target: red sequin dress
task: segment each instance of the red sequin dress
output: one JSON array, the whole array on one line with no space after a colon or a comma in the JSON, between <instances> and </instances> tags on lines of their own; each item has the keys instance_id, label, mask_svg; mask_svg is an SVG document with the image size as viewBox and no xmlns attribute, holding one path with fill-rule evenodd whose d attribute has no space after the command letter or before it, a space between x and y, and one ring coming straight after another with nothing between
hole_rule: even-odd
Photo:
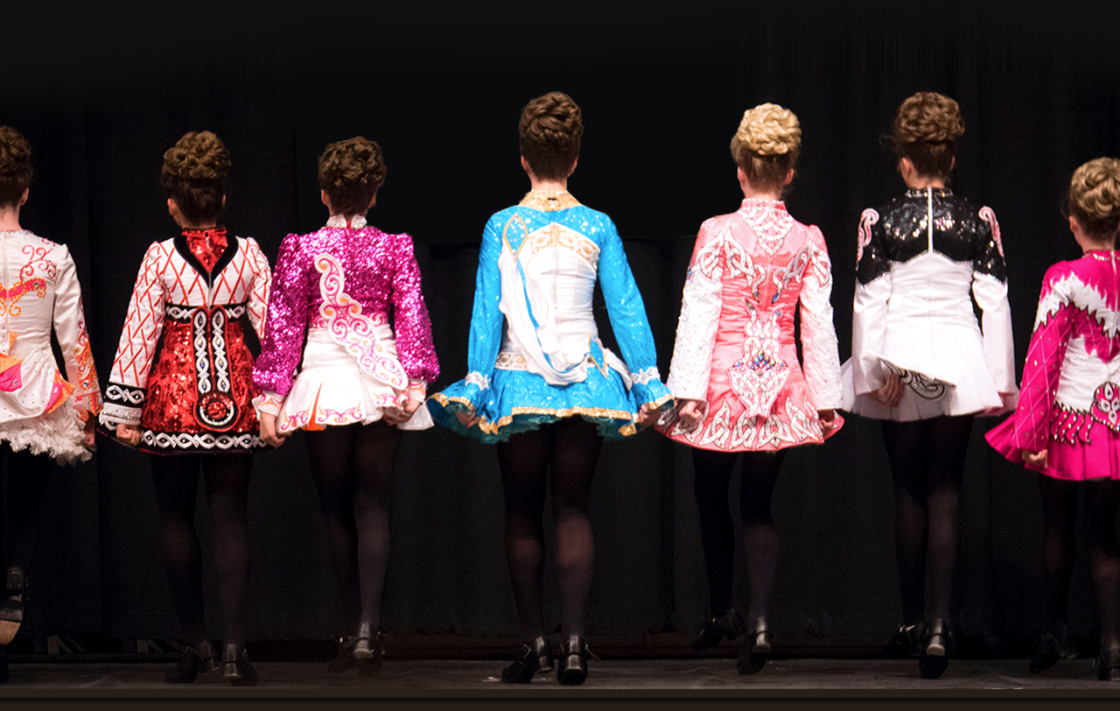
<instances>
[{"instance_id":1,"label":"red sequin dress","mask_svg":"<svg viewBox=\"0 0 1120 711\"><path fill-rule=\"evenodd\" d=\"M247 451L264 447L252 401L258 392L252 382L253 358L244 341L243 321L246 316L259 335L263 330L270 283L270 265L257 243L251 238L227 238L225 229L187 230L175 238L151 244L144 258L128 309L126 321L105 393L101 424L113 427L120 423L140 426L139 450L160 454Z\"/></svg>"}]
</instances>

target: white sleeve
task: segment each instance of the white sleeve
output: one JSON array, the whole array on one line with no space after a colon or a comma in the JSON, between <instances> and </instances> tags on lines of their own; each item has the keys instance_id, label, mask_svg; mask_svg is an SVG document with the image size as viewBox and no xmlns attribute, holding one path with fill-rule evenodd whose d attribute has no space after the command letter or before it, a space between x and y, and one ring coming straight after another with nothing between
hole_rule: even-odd
<instances>
[{"instance_id":1,"label":"white sleeve","mask_svg":"<svg viewBox=\"0 0 1120 711\"><path fill-rule=\"evenodd\" d=\"M723 240L720 236L710 239L706 222L698 234L683 293L683 298L669 374L666 385L676 399L706 400L711 364L722 307Z\"/></svg>"}]
</instances>

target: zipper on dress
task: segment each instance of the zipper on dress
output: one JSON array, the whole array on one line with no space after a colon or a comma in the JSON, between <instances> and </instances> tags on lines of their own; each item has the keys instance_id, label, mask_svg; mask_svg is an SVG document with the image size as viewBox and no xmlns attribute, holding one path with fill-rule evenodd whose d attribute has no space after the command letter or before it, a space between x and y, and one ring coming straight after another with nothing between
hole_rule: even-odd
<instances>
[{"instance_id":1,"label":"zipper on dress","mask_svg":"<svg viewBox=\"0 0 1120 711\"><path fill-rule=\"evenodd\" d=\"M932 187L927 186L927 224L928 246L928 251L932 253L934 249L933 244L932 204Z\"/></svg>"}]
</instances>

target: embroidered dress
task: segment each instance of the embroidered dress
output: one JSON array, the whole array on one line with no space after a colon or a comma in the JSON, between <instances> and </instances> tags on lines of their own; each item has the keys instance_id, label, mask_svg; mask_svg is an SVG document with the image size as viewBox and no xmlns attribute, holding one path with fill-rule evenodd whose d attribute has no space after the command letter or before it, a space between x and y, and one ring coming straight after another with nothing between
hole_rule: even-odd
<instances>
[{"instance_id":1,"label":"embroidered dress","mask_svg":"<svg viewBox=\"0 0 1120 711\"><path fill-rule=\"evenodd\" d=\"M700 227L686 282L668 384L675 398L702 401L704 419L700 426L686 432L677 418L679 407L663 417L657 428L672 439L702 449L733 452L781 449L807 443L819 443L839 429L842 419L827 434L822 431L817 410L835 409L841 405L840 369L830 301L831 265L821 230L794 221L781 201L745 199L737 212L709 219ZM794 335L794 314L800 305L804 370L799 366Z\"/></svg>"},{"instance_id":2,"label":"embroidered dress","mask_svg":"<svg viewBox=\"0 0 1120 711\"><path fill-rule=\"evenodd\" d=\"M598 424L599 433L608 439L636 434L635 417L643 403L658 409L673 400L657 372L655 348L642 301L614 224L605 214L589 209L566 192L531 191L520 204L492 215L484 229L471 325L467 377L429 398L428 406L438 423L486 442L506 441L512 435L576 414ZM602 346L591 308L596 279L600 284L623 360ZM458 410L479 417L477 425L465 429L455 415Z\"/></svg>"},{"instance_id":3,"label":"embroidered dress","mask_svg":"<svg viewBox=\"0 0 1120 711\"><path fill-rule=\"evenodd\" d=\"M60 464L88 460L91 454L83 445L83 423L101 410L98 381L90 349L76 269L67 247L37 236L26 230L0 231L0 423L0 441L6 441L13 451L28 449L34 454L47 454ZM58 370L51 345L52 326L65 359L66 379Z\"/></svg>"},{"instance_id":4,"label":"embroidered dress","mask_svg":"<svg viewBox=\"0 0 1120 711\"><path fill-rule=\"evenodd\" d=\"M408 234L385 234L358 215L349 224L343 216L335 215L317 233L287 236L282 244L276 267L265 338L253 377L263 394L255 401L259 411L277 416L277 431L283 434L299 429L316 430L359 422L370 423L381 419L386 408L405 408L412 390L422 401L427 383L438 378L439 370L411 238ZM424 429L432 426L431 417L423 406L401 429ZM393 328L389 326L389 313L393 313ZM301 371L294 375L302 356Z\"/></svg>"},{"instance_id":5,"label":"embroidered dress","mask_svg":"<svg viewBox=\"0 0 1120 711\"><path fill-rule=\"evenodd\" d=\"M979 208L945 188L912 189L880 210L866 209L860 219L853 325L852 358L843 365L845 409L870 418L908 421L976 413L993 414L1013 408L1017 398L1012 333L1005 264L998 223L990 207ZM867 395L885 384L890 367L905 371L903 396L897 408L888 408ZM977 324L969 291L983 311L983 333Z\"/></svg>"},{"instance_id":6,"label":"embroidered dress","mask_svg":"<svg viewBox=\"0 0 1120 711\"><path fill-rule=\"evenodd\" d=\"M117 424L139 425L139 450L159 454L249 451L264 447L251 399L257 394L251 378L253 358L244 341L244 316L260 334L269 293L270 271L267 259L252 238L227 237L224 227L184 231L177 237L152 244L144 255L105 394L105 406L101 414L101 425L115 430Z\"/></svg>"},{"instance_id":7,"label":"embroidered dress","mask_svg":"<svg viewBox=\"0 0 1120 711\"><path fill-rule=\"evenodd\" d=\"M1120 265L1113 251L1090 251L1079 260L1054 264L1045 275L1033 332L1023 371L1021 398L1013 415L985 435L992 446L1010 461L1022 462L1022 451L1048 450L1047 469L1035 469L1053 478L1076 481L1101 478L1120 479Z\"/></svg>"}]
</instances>

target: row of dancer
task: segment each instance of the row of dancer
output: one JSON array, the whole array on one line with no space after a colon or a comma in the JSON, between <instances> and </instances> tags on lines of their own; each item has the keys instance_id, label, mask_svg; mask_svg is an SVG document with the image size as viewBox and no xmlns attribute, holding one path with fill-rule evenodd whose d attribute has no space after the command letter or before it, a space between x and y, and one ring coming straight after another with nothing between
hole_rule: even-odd
<instances>
[{"instance_id":1,"label":"row of dancer","mask_svg":"<svg viewBox=\"0 0 1120 711\"><path fill-rule=\"evenodd\" d=\"M8 490L7 594L0 610L0 640L9 642L18 626L27 571L49 462L86 458L96 414L117 439L152 453L162 553L187 648L167 680L185 683L218 666L233 684L256 684L257 676L244 651L247 577L245 514L251 453L304 429L348 629L330 671L376 674L383 655L378 612L388 556L388 498L401 431L439 423L497 446L505 496L507 557L525 646L501 678L514 684L555 669L561 683L582 684L588 673L583 613L591 578L593 543L586 507L601 440L630 436L647 424L692 448L712 608L694 645L699 649L742 636L741 674L761 671L769 654L768 597L777 561L777 536L769 505L785 449L826 439L842 425L839 408L881 420L896 486L896 526L904 621L888 648L919 657L923 676L940 677L950 653L949 607L961 473L973 415L1005 411L1016 401L1004 262L995 215L952 194L947 185L963 123L955 101L921 92L901 105L894 138L907 195L861 217L853 360L841 370L832 323L830 262L821 232L792 219L780 199L793 176L801 139L796 116L771 104L748 110L731 143L744 200L738 211L703 223L691 263L668 384L661 384L650 328L614 224L567 193L582 134L581 112L567 95L552 93L529 102L520 117L522 165L533 187L521 204L493 215L484 232L468 353L469 375L426 401L426 388L439 374L410 237L383 233L364 221L386 172L378 146L361 138L328 146L318 170L329 221L321 231L284 239L274 276L258 245L219 227L230 154L213 133L190 133L166 153L161 179L180 236L151 245L144 259L101 408L72 262L64 248L18 228L19 209L28 196L30 152L20 135L4 128L0 196L7 263L19 267L18 287L38 300L4 312L10 342L3 364L4 439L14 467ZM1098 161L1079 169L1070 192L1071 228L1098 246L1111 244L1120 215L1120 172L1114 162ZM1003 429L1018 427L1003 450L1061 482L1113 476L1042 452L1055 388L1042 387ZM226 627L221 646L210 641L202 612L201 553L193 525L194 494L201 469L215 534L216 569ZM1071 550L1047 546L1048 627L1031 666L1039 669L1071 653L1061 596L1068 587ZM1102 679L1120 674L1115 622L1116 545L1098 525L1093 567L1102 611ZM565 639L555 660L542 613L543 507L550 488L556 524ZM736 457L745 458L740 502L751 602L745 616L731 608L734 535L726 495ZM601 283L622 359L600 344L590 305L595 282ZM1071 335L1068 329L1050 337L1046 374L1023 377L1054 381ZM47 356L52 323L67 356L67 382ZM1047 512L1048 542L1072 527L1065 494L1058 519ZM245 317L264 337L256 367L242 337ZM801 311L804 366L798 364L792 321ZM1115 517L1116 499L1093 496L1096 514ZM928 617L924 597L927 548L933 596ZM983 333L971 313L970 290L984 310ZM1050 311L1063 304L1052 288L1042 299ZM1086 414L1071 431L1087 433L1095 420ZM1096 446L1105 447L1116 429L1107 426ZM1071 434L1072 451L1090 438Z\"/></svg>"}]
</instances>

